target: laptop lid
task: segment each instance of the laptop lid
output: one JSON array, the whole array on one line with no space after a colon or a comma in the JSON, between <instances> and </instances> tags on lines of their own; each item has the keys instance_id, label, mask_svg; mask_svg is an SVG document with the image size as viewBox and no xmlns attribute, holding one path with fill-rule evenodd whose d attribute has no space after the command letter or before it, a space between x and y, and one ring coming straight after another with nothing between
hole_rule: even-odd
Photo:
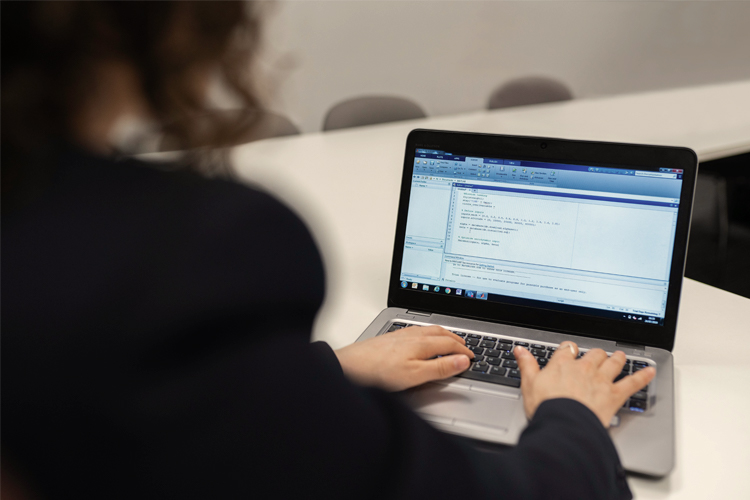
<instances>
[{"instance_id":1,"label":"laptop lid","mask_svg":"<svg viewBox=\"0 0 750 500\"><path fill-rule=\"evenodd\" d=\"M668 349L673 349L697 166L696 153L684 148L424 130L413 130L407 140L388 300L390 306L485 320Z\"/></svg>"}]
</instances>

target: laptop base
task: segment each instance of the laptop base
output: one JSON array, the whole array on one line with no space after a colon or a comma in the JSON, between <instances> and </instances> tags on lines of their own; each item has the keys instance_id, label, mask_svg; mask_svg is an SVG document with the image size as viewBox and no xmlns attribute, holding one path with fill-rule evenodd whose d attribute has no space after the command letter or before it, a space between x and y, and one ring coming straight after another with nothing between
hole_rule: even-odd
<instances>
[{"instance_id":1,"label":"laptop base","mask_svg":"<svg viewBox=\"0 0 750 500\"><path fill-rule=\"evenodd\" d=\"M651 383L651 392L654 396L646 412L638 414L624 409L619 412L617 425L610 427L609 431L624 467L627 471L658 477L668 474L674 466L675 435L674 430L673 357L667 350L649 347L641 348L625 347L609 341L450 316L409 311L392 307L384 309L356 341L361 341L385 333L394 321L421 324L437 324L445 327L544 343L558 344L565 340L575 341L581 348L601 348L609 352L620 350L627 355L650 360L657 365L657 376ZM493 445L515 446L527 422L524 413L520 389L468 379L452 377L443 381L429 383L406 392L404 396L408 404L427 421L441 431Z\"/></svg>"}]
</instances>

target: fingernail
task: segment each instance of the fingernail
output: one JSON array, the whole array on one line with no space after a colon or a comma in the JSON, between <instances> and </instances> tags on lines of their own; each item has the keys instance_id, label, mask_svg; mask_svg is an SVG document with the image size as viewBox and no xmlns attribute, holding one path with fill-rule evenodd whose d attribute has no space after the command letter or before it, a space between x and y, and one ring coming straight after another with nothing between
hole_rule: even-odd
<instances>
[{"instance_id":1,"label":"fingernail","mask_svg":"<svg viewBox=\"0 0 750 500\"><path fill-rule=\"evenodd\" d=\"M454 358L454 366L456 370L465 370L469 365L469 358L463 355L459 355Z\"/></svg>"}]
</instances>

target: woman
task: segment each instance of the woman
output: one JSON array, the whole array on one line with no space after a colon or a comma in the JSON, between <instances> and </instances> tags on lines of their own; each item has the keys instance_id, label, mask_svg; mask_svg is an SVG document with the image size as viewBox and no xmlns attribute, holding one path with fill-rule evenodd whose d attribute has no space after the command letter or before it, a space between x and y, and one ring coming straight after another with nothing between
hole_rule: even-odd
<instances>
[{"instance_id":1,"label":"woman","mask_svg":"<svg viewBox=\"0 0 750 500\"><path fill-rule=\"evenodd\" d=\"M184 147L230 144L238 124L209 120L203 111L207 82L218 72L251 110L261 110L244 68L260 37L257 7L234 3L56 3L6 3L2 4L3 41L2 400L3 484L15 477L42 497L111 498L158 497L188 498L265 496L318 498L631 498L624 475L605 427L626 398L652 380L651 368L613 384L626 358L594 349L578 361L576 345L563 343L543 373L525 349L517 349L525 407L530 423L518 446L504 454L484 454L432 429L389 393L464 371L472 355L459 338L438 327L412 328L333 351L325 343L308 343L312 322L322 300L324 275L318 251L300 219L268 195L230 182L188 172L200 163L197 152L182 171L167 172L134 160L116 159L119 131L126 120L156 122Z\"/></svg>"}]
</instances>

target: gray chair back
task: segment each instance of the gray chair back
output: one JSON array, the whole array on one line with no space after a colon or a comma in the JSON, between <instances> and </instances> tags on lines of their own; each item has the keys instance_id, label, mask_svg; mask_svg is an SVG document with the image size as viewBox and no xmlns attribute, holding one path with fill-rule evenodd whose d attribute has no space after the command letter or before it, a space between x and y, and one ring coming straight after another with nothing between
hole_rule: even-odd
<instances>
[{"instance_id":1,"label":"gray chair back","mask_svg":"<svg viewBox=\"0 0 750 500\"><path fill-rule=\"evenodd\" d=\"M495 109L536 104L569 100L573 99L573 95L570 89L562 82L547 77L524 77L507 82L495 90L491 95L488 104L488 109Z\"/></svg>"},{"instance_id":2,"label":"gray chair back","mask_svg":"<svg viewBox=\"0 0 750 500\"><path fill-rule=\"evenodd\" d=\"M300 134L299 130L293 122L285 116L267 111L261 111L260 117L255 121L253 116L248 111L241 109L231 109L227 110L212 110L210 116L215 119L220 119L227 122L238 123L237 135L233 139L231 146L239 145L258 140ZM164 136L158 149L163 152L179 150L179 146L173 137Z\"/></svg>"},{"instance_id":3,"label":"gray chair back","mask_svg":"<svg viewBox=\"0 0 750 500\"><path fill-rule=\"evenodd\" d=\"M416 103L406 98L387 96L366 96L346 100L335 105L328 112L324 120L323 127L324 131L413 119L423 118L427 116L423 109Z\"/></svg>"},{"instance_id":4,"label":"gray chair back","mask_svg":"<svg viewBox=\"0 0 750 500\"><path fill-rule=\"evenodd\" d=\"M280 137L294 135L299 135L300 131L296 125L288 118L282 115L270 112L264 112L257 125L250 130L238 143L241 144L247 142L276 137Z\"/></svg>"}]
</instances>

